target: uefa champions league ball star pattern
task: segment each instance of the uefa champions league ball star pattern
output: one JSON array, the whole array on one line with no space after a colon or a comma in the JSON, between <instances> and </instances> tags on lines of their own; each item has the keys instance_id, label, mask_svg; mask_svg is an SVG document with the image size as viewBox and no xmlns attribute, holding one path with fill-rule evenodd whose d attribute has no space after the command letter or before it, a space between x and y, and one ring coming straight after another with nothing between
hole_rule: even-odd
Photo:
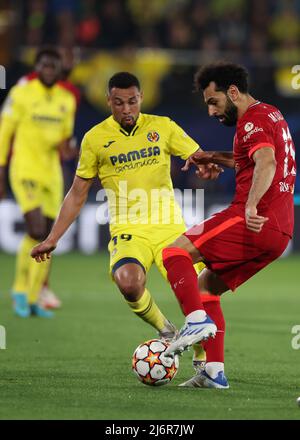
<instances>
[{"instance_id":1,"label":"uefa champions league ball star pattern","mask_svg":"<svg viewBox=\"0 0 300 440\"><path fill-rule=\"evenodd\" d=\"M153 339L140 344L133 353L132 362L132 370L140 381L146 385L155 386L167 385L175 376L179 367L179 359L178 355L167 357L165 356L165 352L169 345L168 343L159 339Z\"/></svg>"}]
</instances>

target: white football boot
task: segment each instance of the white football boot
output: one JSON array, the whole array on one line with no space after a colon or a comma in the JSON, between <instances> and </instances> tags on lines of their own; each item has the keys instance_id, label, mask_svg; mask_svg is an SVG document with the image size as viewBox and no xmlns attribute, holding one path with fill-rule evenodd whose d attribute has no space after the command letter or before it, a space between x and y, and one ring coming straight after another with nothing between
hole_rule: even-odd
<instances>
[{"instance_id":1,"label":"white football boot","mask_svg":"<svg viewBox=\"0 0 300 440\"><path fill-rule=\"evenodd\" d=\"M174 324L168 320L165 320L164 324L165 324L164 328L160 331L158 332L159 338L160 339L166 342L170 342L174 340L178 335L179 332Z\"/></svg>"},{"instance_id":2,"label":"white football boot","mask_svg":"<svg viewBox=\"0 0 300 440\"><path fill-rule=\"evenodd\" d=\"M215 324L205 312L204 310L198 310L191 313L186 317L185 324L180 331L178 337L173 341L171 343L165 353L166 356L181 353L192 345L203 340L206 340L210 337L215 337L216 332L217 328Z\"/></svg>"},{"instance_id":3,"label":"white football boot","mask_svg":"<svg viewBox=\"0 0 300 440\"><path fill-rule=\"evenodd\" d=\"M205 370L201 370L197 374L187 381L179 385L180 387L199 388L207 388L228 389L229 385L226 376L225 376L223 371L219 371L218 375L214 378L208 375L208 374Z\"/></svg>"},{"instance_id":4,"label":"white football boot","mask_svg":"<svg viewBox=\"0 0 300 440\"><path fill-rule=\"evenodd\" d=\"M61 300L56 296L52 290L47 287L43 287L41 290L39 297L38 303L42 308L49 309L59 309L62 305Z\"/></svg>"}]
</instances>

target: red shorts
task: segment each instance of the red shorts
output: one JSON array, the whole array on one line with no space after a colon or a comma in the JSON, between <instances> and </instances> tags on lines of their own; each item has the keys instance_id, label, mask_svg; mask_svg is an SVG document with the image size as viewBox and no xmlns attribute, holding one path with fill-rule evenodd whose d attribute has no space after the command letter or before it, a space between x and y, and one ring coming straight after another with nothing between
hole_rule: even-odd
<instances>
[{"instance_id":1,"label":"red shorts","mask_svg":"<svg viewBox=\"0 0 300 440\"><path fill-rule=\"evenodd\" d=\"M262 232L258 233L252 232L246 228L245 219L228 208L214 215L210 218L186 231L185 235L201 253L208 268L217 274L232 291L281 255L287 247L290 237L282 232L268 228L267 223L263 226Z\"/></svg>"}]
</instances>

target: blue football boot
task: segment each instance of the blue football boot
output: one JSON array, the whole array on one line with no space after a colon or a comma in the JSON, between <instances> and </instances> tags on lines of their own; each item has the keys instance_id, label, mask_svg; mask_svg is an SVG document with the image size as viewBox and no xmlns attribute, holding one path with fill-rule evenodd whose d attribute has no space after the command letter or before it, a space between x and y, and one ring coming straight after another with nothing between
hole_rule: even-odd
<instances>
[{"instance_id":1,"label":"blue football boot","mask_svg":"<svg viewBox=\"0 0 300 440\"><path fill-rule=\"evenodd\" d=\"M23 318L26 318L30 316L30 308L27 299L27 295L23 293L12 293L13 303L13 309L16 315Z\"/></svg>"},{"instance_id":2,"label":"blue football boot","mask_svg":"<svg viewBox=\"0 0 300 440\"><path fill-rule=\"evenodd\" d=\"M54 313L50 311L43 308L36 303L35 304L31 304L30 307L31 316L35 316L45 318L52 318L54 315Z\"/></svg>"},{"instance_id":3,"label":"blue football boot","mask_svg":"<svg viewBox=\"0 0 300 440\"><path fill-rule=\"evenodd\" d=\"M180 387L201 388L207 388L228 389L229 385L226 376L225 376L223 371L219 371L219 372L216 378L213 378L208 375L208 373L204 370L198 372L198 374L197 374L187 381L179 385Z\"/></svg>"}]
</instances>

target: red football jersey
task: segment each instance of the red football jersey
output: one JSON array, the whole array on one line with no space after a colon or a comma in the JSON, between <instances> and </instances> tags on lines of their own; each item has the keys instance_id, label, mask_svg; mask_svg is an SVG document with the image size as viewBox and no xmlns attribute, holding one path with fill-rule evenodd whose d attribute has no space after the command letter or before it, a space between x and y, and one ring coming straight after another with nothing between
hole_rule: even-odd
<instances>
[{"instance_id":1,"label":"red football jersey","mask_svg":"<svg viewBox=\"0 0 300 440\"><path fill-rule=\"evenodd\" d=\"M254 168L255 164L252 158L253 153L259 148L270 147L274 149L277 164L275 176L270 187L260 201L257 207L258 215L269 217L269 221L266 223L269 227L292 236L294 224L294 207L293 196L296 172L295 149L293 141L288 126L281 113L276 107L260 102L256 102L250 106L242 117L238 120L236 133L234 139L233 152L236 165L236 192L231 207L244 216L245 205L251 187Z\"/></svg>"}]
</instances>

